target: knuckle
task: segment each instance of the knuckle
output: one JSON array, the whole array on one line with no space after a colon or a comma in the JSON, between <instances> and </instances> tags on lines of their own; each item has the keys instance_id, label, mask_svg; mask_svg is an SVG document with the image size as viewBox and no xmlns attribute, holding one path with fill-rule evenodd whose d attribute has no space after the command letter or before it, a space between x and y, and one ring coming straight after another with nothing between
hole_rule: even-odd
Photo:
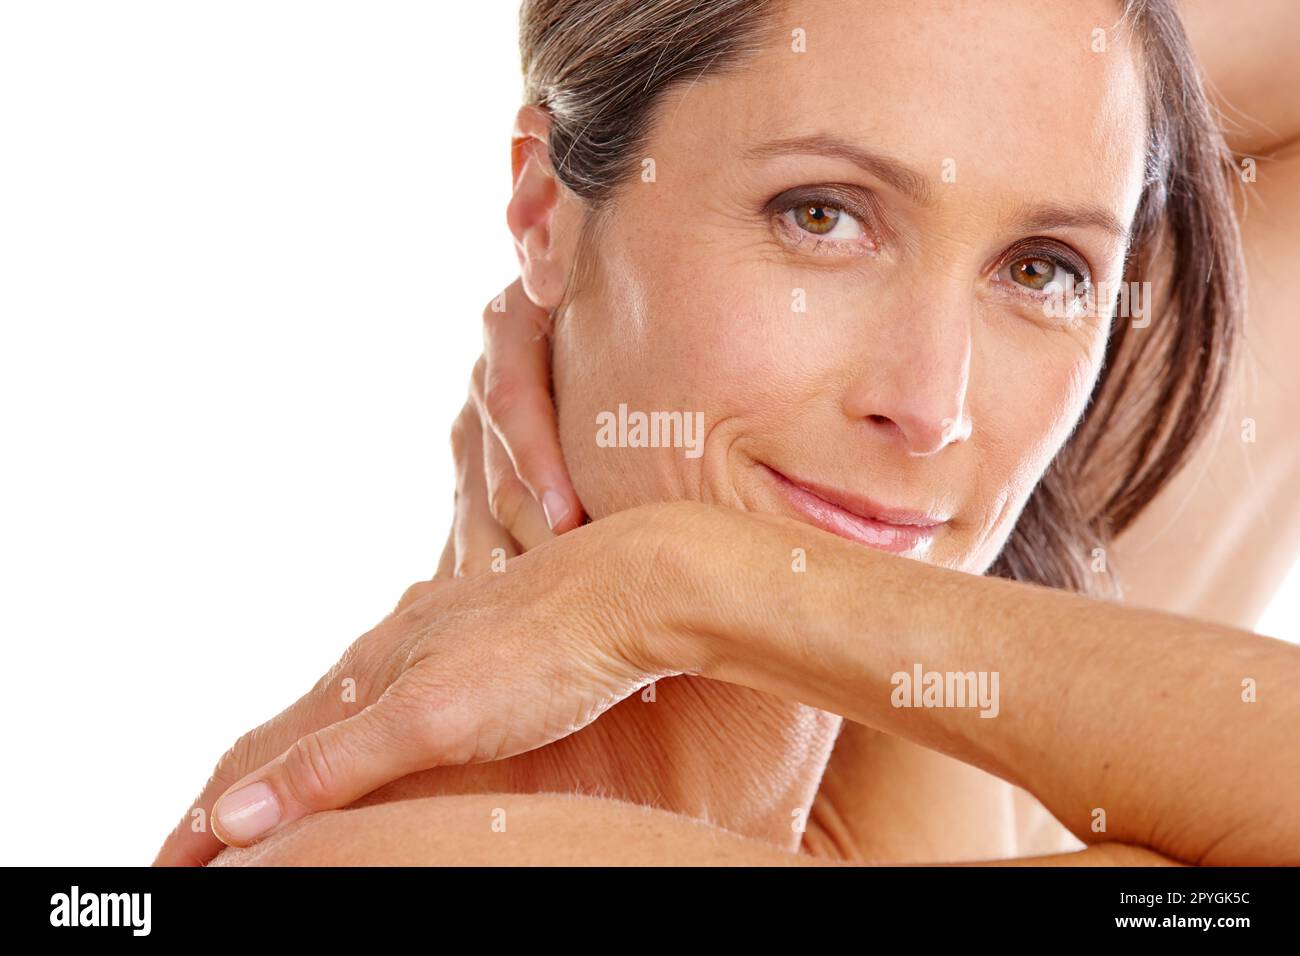
<instances>
[{"instance_id":1,"label":"knuckle","mask_svg":"<svg viewBox=\"0 0 1300 956\"><path fill-rule=\"evenodd\" d=\"M251 757L255 748L250 740L250 734L245 734L223 753L218 761L210 779L210 783L222 786L222 790L253 769Z\"/></svg>"},{"instance_id":2,"label":"knuckle","mask_svg":"<svg viewBox=\"0 0 1300 956\"><path fill-rule=\"evenodd\" d=\"M492 483L489 489L488 502L491 513L498 523L508 529L514 528L517 524L524 506L531 497L521 482L512 476L504 476Z\"/></svg>"},{"instance_id":3,"label":"knuckle","mask_svg":"<svg viewBox=\"0 0 1300 956\"><path fill-rule=\"evenodd\" d=\"M444 681L425 678L408 684L400 694L394 694L388 702L389 732L413 744L429 765L459 765L473 762L477 753L476 724L467 718L459 704L460 696Z\"/></svg>"},{"instance_id":4,"label":"knuckle","mask_svg":"<svg viewBox=\"0 0 1300 956\"><path fill-rule=\"evenodd\" d=\"M453 456L458 459L462 459L467 455L472 437L472 429L479 427L477 415L472 405L467 404L453 422L450 432L450 440Z\"/></svg>"},{"instance_id":5,"label":"knuckle","mask_svg":"<svg viewBox=\"0 0 1300 956\"><path fill-rule=\"evenodd\" d=\"M521 398L521 389L515 380L504 376L490 376L485 383L484 408L490 420L497 426L511 417L519 406Z\"/></svg>"},{"instance_id":6,"label":"knuckle","mask_svg":"<svg viewBox=\"0 0 1300 956\"><path fill-rule=\"evenodd\" d=\"M312 808L322 806L333 794L338 781L336 770L319 735L312 733L298 739L290 749L285 760L285 782L293 799L301 805Z\"/></svg>"},{"instance_id":7,"label":"knuckle","mask_svg":"<svg viewBox=\"0 0 1300 956\"><path fill-rule=\"evenodd\" d=\"M485 359L481 357L475 367L471 379L469 391L469 400L475 407L476 412L480 417L480 421L486 413L485 408L486 371Z\"/></svg>"},{"instance_id":8,"label":"knuckle","mask_svg":"<svg viewBox=\"0 0 1300 956\"><path fill-rule=\"evenodd\" d=\"M545 473L548 457L540 446L535 442L519 443L514 450L514 456L513 461L521 478L543 475Z\"/></svg>"},{"instance_id":9,"label":"knuckle","mask_svg":"<svg viewBox=\"0 0 1300 956\"><path fill-rule=\"evenodd\" d=\"M328 676L330 682L322 692L328 694L332 707L341 707L345 713L351 713L359 703L363 706L376 698L393 678L400 663L401 642L394 642L393 635L408 627L416 628L420 626L420 612L416 611L415 621L390 628L376 628L357 639L344 653ZM346 686L350 692L345 703L340 690ZM431 589L416 591L422 598L431 593ZM419 589L421 585L415 585L407 592ZM354 682L350 686L344 683L349 678Z\"/></svg>"},{"instance_id":10,"label":"knuckle","mask_svg":"<svg viewBox=\"0 0 1300 956\"><path fill-rule=\"evenodd\" d=\"M404 592L394 610L394 614L401 614L442 590L446 582L442 579L435 578L418 582L408 587ZM365 634L356 653L356 658L365 666L373 665L377 656L381 656L384 650L382 645L372 649L371 644L379 645L378 639ZM418 611L414 613L417 619L422 616Z\"/></svg>"},{"instance_id":11,"label":"knuckle","mask_svg":"<svg viewBox=\"0 0 1300 956\"><path fill-rule=\"evenodd\" d=\"M398 604L398 608L404 608L421 600L437 588L435 582L431 581L422 581L411 585L405 590Z\"/></svg>"},{"instance_id":12,"label":"knuckle","mask_svg":"<svg viewBox=\"0 0 1300 956\"><path fill-rule=\"evenodd\" d=\"M223 756L219 765L241 776L261 765L265 761L262 728L258 727L241 735Z\"/></svg>"},{"instance_id":13,"label":"knuckle","mask_svg":"<svg viewBox=\"0 0 1300 956\"><path fill-rule=\"evenodd\" d=\"M265 758L257 741L256 731L250 731L242 736L221 755L204 786L204 791L211 790L219 794L227 789L242 778L265 763Z\"/></svg>"},{"instance_id":14,"label":"knuckle","mask_svg":"<svg viewBox=\"0 0 1300 956\"><path fill-rule=\"evenodd\" d=\"M488 300L484 306L482 313L483 322L485 326L491 326L502 321L508 314L508 312L497 307L502 297L499 295Z\"/></svg>"},{"instance_id":15,"label":"knuckle","mask_svg":"<svg viewBox=\"0 0 1300 956\"><path fill-rule=\"evenodd\" d=\"M319 699L334 697L342 681L350 677L355 679L357 671L362 667L361 658L368 635L363 635L346 648L338 661L317 680L308 695Z\"/></svg>"},{"instance_id":16,"label":"knuckle","mask_svg":"<svg viewBox=\"0 0 1300 956\"><path fill-rule=\"evenodd\" d=\"M471 391L476 390L481 392L485 379L486 367L486 356L480 355L473 368L471 376Z\"/></svg>"}]
</instances>

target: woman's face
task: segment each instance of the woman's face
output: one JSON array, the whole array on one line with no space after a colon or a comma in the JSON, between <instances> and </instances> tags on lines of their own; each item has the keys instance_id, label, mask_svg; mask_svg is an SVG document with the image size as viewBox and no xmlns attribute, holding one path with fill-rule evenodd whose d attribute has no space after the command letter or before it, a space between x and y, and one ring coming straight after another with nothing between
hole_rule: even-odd
<instances>
[{"instance_id":1,"label":"woman's face","mask_svg":"<svg viewBox=\"0 0 1300 956\"><path fill-rule=\"evenodd\" d=\"M791 517L938 565L982 573L1001 549L1034 486L1081 416L1103 359L1109 308L1069 320L1043 309L1046 285L1118 281L1144 174L1145 119L1140 65L1125 38L1111 30L1119 12L1112 0L1064 4L1009 0L994 6L807 0L786 7L766 48L739 71L679 88L660 103L639 178L620 187L595 247L593 267L556 330L554 366L563 448L580 497L593 517L654 500L691 499ZM679 412L690 425L703 416L703 451L673 446L666 427L657 447L637 447L636 413ZM921 513L940 523L918 536L866 518L884 507ZM574 230L580 210L574 202L564 214ZM1107 30L1104 50L1095 52L1097 27Z\"/></svg>"}]
</instances>

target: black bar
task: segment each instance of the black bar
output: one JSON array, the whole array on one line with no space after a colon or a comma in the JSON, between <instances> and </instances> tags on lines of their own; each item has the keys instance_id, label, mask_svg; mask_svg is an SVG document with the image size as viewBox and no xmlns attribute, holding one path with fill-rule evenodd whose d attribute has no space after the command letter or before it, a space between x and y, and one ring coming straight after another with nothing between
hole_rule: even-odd
<instances>
[{"instance_id":1,"label":"black bar","mask_svg":"<svg viewBox=\"0 0 1300 956\"><path fill-rule=\"evenodd\" d=\"M1050 931L1055 943L1099 936L1182 942L1194 936L1229 944L1253 933L1296 933L1297 869L1125 868L867 868L733 869L441 868L150 869L146 868L36 868L7 870L6 928L48 932L51 939L74 934L83 942L118 940L214 941L223 946L238 938L339 943L349 939L381 947L413 934L433 948L467 943L500 941L505 934L594 940L591 931L609 932L611 944L681 935L687 926L708 925L721 942L764 936L783 924L798 931L811 947L846 935L870 943L883 930L921 933L916 942L953 938L988 944L999 940L1038 939ZM99 910L109 922L116 906L119 926L70 925L74 885L77 889L77 922ZM148 893L148 933L143 935L144 896ZM1150 925L1119 925L1119 920L1154 920ZM142 894L105 900L100 894ZM1245 919L1244 926L1212 922ZM1211 926L1188 925L1209 918Z\"/></svg>"}]
</instances>

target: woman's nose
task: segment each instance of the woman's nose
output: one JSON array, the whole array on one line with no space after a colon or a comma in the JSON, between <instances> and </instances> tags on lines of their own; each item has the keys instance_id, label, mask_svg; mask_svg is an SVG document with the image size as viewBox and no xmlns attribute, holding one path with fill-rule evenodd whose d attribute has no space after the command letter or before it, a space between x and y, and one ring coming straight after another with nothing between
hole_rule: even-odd
<instances>
[{"instance_id":1,"label":"woman's nose","mask_svg":"<svg viewBox=\"0 0 1300 956\"><path fill-rule=\"evenodd\" d=\"M962 441L971 434L967 402L972 350L970 318L946 309L944 315L913 313L902 317L884 334L874 337L855 357L858 370L844 396L844 412L871 431L916 456L933 455L951 443Z\"/></svg>"}]
</instances>

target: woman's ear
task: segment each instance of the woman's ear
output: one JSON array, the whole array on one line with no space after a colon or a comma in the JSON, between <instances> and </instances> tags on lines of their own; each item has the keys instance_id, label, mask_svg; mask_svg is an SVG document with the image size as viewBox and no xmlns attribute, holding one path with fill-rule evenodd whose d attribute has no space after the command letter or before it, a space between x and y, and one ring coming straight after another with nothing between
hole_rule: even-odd
<instances>
[{"instance_id":1,"label":"woman's ear","mask_svg":"<svg viewBox=\"0 0 1300 956\"><path fill-rule=\"evenodd\" d=\"M537 106L529 105L519 109L512 138L512 159L513 193L507 209L507 223L514 237L524 291L537 307L552 310L559 305L569 270L571 254L564 239L566 232L562 218L569 200L550 163L548 146L551 121L549 113Z\"/></svg>"}]
</instances>

